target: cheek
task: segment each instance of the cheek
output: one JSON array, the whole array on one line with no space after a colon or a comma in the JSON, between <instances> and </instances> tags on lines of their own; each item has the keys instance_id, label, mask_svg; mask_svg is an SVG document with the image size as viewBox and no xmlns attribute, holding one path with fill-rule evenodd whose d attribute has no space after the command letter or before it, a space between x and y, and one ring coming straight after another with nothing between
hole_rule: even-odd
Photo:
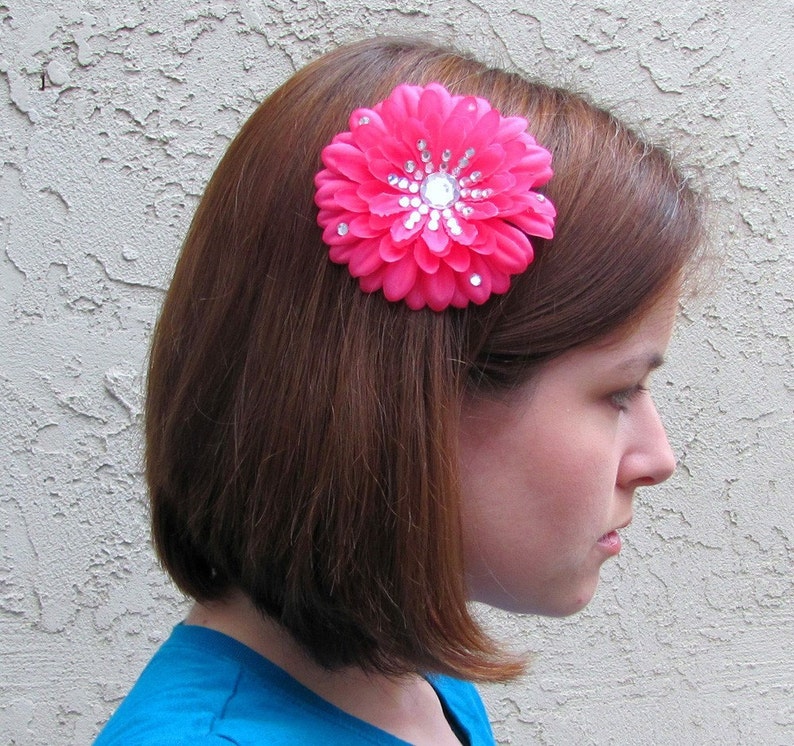
<instances>
[{"instance_id":1,"label":"cheek","mask_svg":"<svg viewBox=\"0 0 794 746\"><path fill-rule=\"evenodd\" d=\"M581 437L574 433L560 434L551 432L547 438L536 439L526 456L507 463L503 460L492 473L492 483L479 486L480 497L486 496L478 508L481 528L488 525L491 534L497 526L501 536L490 538L503 541L517 552L529 555L539 549L548 560L552 554L561 558L570 551L576 554L584 547L589 548L592 538L601 534L614 500L617 472L616 450L594 438Z\"/></svg>"},{"instance_id":2,"label":"cheek","mask_svg":"<svg viewBox=\"0 0 794 746\"><path fill-rule=\"evenodd\" d=\"M463 433L461 440L461 480L464 510L472 518L470 522L483 528L495 523L501 524L507 532L531 530L554 523L560 531L570 522L576 523L582 512L589 513L589 503L604 499L604 492L613 486L616 470L614 441L594 424L563 410L548 421L523 421L520 427L495 427L482 422Z\"/></svg>"}]
</instances>

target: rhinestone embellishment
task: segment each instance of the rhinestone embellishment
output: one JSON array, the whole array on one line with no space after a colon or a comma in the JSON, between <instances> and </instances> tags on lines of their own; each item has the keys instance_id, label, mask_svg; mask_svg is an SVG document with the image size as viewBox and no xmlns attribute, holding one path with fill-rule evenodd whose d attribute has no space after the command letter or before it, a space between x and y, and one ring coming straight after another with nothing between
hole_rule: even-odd
<instances>
[{"instance_id":1,"label":"rhinestone embellishment","mask_svg":"<svg viewBox=\"0 0 794 746\"><path fill-rule=\"evenodd\" d=\"M476 169L467 176L461 176L461 172L468 168L476 153L475 147L468 147L451 170L452 150L443 149L437 171L426 140L420 138L416 142L418 160L409 159L404 162L404 174L388 173L387 184L404 192L421 196L410 199L404 195L397 202L404 209L413 208L411 213L403 220L404 227L412 231L425 216L429 216L426 229L434 232L439 230L442 216L438 211L443 211L443 221L449 234L454 237L462 235L463 229L450 208L454 207L455 211L464 218L468 218L474 213L474 209L461 200L469 199L477 201L489 198L493 193L492 189L472 189L468 187L482 179L482 173Z\"/></svg>"},{"instance_id":2,"label":"rhinestone embellishment","mask_svg":"<svg viewBox=\"0 0 794 746\"><path fill-rule=\"evenodd\" d=\"M420 193L424 201L433 208L442 209L448 208L458 200L460 195L460 191L456 180L452 177L444 173L437 172L428 175L424 180L420 188Z\"/></svg>"}]
</instances>

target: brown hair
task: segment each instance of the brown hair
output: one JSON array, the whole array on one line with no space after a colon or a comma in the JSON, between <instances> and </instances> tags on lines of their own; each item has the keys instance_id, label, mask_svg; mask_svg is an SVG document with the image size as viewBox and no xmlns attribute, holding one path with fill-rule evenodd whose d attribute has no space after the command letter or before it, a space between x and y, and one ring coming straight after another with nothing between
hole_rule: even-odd
<instances>
[{"instance_id":1,"label":"brown hair","mask_svg":"<svg viewBox=\"0 0 794 746\"><path fill-rule=\"evenodd\" d=\"M305 67L262 103L233 141L210 182L193 220L156 330L151 357L146 415L146 472L151 494L154 541L163 563L181 589L199 600L217 599L237 587L289 631L319 663L327 666L358 665L388 673L433 669L475 680L504 679L519 673L522 664L503 654L470 617L466 602L458 506L457 424L464 393L498 391L526 382L536 366L570 348L597 339L629 323L677 280L702 238L699 201L660 148L651 147L617 119L574 94L488 68L453 51L410 40L378 39L342 47ZM504 295L462 310L417 312L361 291L344 267L330 263L317 226L313 182L322 148L346 125L351 110L383 100L398 83L443 82L452 92L482 95L504 114L526 116L535 139L553 152L555 175L546 190L559 211L555 239L534 242L538 258Z\"/></svg>"}]
</instances>

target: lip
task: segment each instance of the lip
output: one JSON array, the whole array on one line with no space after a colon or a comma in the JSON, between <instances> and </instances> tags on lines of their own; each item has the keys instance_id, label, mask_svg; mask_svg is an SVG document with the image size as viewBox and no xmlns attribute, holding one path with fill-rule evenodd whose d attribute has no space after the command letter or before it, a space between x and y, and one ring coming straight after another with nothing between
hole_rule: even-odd
<instances>
[{"instance_id":1,"label":"lip","mask_svg":"<svg viewBox=\"0 0 794 746\"><path fill-rule=\"evenodd\" d=\"M628 526L631 522L631 517L616 528L606 533L597 540L597 545L609 555L613 556L620 553L622 546L622 541L618 531Z\"/></svg>"},{"instance_id":2,"label":"lip","mask_svg":"<svg viewBox=\"0 0 794 746\"><path fill-rule=\"evenodd\" d=\"M622 545L621 538L617 530L613 530L598 538L597 545L609 555L616 555L621 551Z\"/></svg>"}]
</instances>

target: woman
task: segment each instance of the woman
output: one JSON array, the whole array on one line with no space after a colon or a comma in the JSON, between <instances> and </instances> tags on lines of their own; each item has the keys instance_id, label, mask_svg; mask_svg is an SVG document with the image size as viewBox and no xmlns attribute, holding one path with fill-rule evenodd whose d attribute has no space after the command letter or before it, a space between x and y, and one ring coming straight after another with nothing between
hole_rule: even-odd
<instances>
[{"instance_id":1,"label":"woman","mask_svg":"<svg viewBox=\"0 0 794 746\"><path fill-rule=\"evenodd\" d=\"M595 591L600 565L620 550L619 529L629 523L634 490L666 480L676 465L647 387L650 372L662 362L681 288L702 236L700 201L662 150L648 144L621 122L572 93L535 83L423 42L379 39L342 47L301 70L262 104L230 145L197 210L155 333L146 410L147 467L155 545L167 571L197 604L155 657L96 743L346 743L480 744L493 742L487 719L471 682L506 680L521 674L523 662L494 643L470 616L467 602L478 601L520 612L565 616L584 607Z\"/></svg>"}]
</instances>

